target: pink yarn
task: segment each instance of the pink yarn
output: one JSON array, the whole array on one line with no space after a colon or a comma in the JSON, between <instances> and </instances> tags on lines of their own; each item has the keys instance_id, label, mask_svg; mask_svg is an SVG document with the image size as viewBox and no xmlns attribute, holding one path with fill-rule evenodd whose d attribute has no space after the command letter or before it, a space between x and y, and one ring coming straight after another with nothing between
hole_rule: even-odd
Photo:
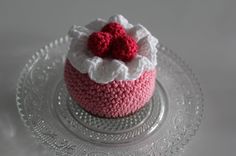
<instances>
[{"instance_id":1,"label":"pink yarn","mask_svg":"<svg viewBox=\"0 0 236 156\"><path fill-rule=\"evenodd\" d=\"M122 117L126 116L135 112L144 106L150 99L153 93L155 86L156 70L151 70L144 73L137 80L131 81L117 81L115 80L107 84L100 84L93 81L89 78L87 74L83 74L74 68L68 60L66 60L64 74L64 79L69 93L75 101L77 101L80 106L92 114L102 117L113 118L118 117Z\"/></svg>"}]
</instances>

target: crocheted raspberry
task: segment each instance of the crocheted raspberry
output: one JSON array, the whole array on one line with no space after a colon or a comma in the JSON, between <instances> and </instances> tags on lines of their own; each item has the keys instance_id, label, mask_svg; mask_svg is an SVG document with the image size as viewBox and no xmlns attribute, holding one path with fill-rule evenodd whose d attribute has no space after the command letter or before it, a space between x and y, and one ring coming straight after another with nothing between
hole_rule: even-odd
<instances>
[{"instance_id":1,"label":"crocheted raspberry","mask_svg":"<svg viewBox=\"0 0 236 156\"><path fill-rule=\"evenodd\" d=\"M126 34L126 32L122 25L118 23L114 22L110 23L109 23L104 26L101 30L102 32L106 32L111 34L114 38L116 38L120 36L122 36Z\"/></svg>"},{"instance_id":2,"label":"crocheted raspberry","mask_svg":"<svg viewBox=\"0 0 236 156\"><path fill-rule=\"evenodd\" d=\"M93 54L97 56L102 57L107 56L105 55L109 52L111 40L112 40L112 35L108 34L110 33L102 32L94 32L89 36L87 44L89 50L91 50Z\"/></svg>"},{"instance_id":3,"label":"crocheted raspberry","mask_svg":"<svg viewBox=\"0 0 236 156\"><path fill-rule=\"evenodd\" d=\"M115 39L112 43L111 51L113 58L121 60L125 62L132 60L136 55L137 53L138 48L137 44L134 39L133 40L130 36L124 35L126 36L121 36Z\"/></svg>"}]
</instances>

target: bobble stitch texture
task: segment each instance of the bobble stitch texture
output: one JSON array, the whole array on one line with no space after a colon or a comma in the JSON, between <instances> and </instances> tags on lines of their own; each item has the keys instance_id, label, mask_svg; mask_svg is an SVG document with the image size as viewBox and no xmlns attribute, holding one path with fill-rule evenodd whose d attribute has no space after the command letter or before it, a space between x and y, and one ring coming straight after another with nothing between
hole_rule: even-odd
<instances>
[{"instance_id":1,"label":"bobble stitch texture","mask_svg":"<svg viewBox=\"0 0 236 156\"><path fill-rule=\"evenodd\" d=\"M121 36L117 38L112 42L112 48L111 46L112 54L113 58L121 60L125 62L130 61L136 56L138 48L137 43L129 36Z\"/></svg>"},{"instance_id":2,"label":"bobble stitch texture","mask_svg":"<svg viewBox=\"0 0 236 156\"><path fill-rule=\"evenodd\" d=\"M126 32L122 25L118 23L114 22L110 23L109 23L104 26L101 30L102 32L106 32L111 34L114 38L116 38L120 36L122 36L126 34Z\"/></svg>"},{"instance_id":3,"label":"bobble stitch texture","mask_svg":"<svg viewBox=\"0 0 236 156\"><path fill-rule=\"evenodd\" d=\"M97 56L102 57L107 56L105 55L109 52L111 40L112 40L112 36L108 33L104 32L95 32L91 34L88 39L87 45L88 49L92 51L93 54Z\"/></svg>"}]
</instances>

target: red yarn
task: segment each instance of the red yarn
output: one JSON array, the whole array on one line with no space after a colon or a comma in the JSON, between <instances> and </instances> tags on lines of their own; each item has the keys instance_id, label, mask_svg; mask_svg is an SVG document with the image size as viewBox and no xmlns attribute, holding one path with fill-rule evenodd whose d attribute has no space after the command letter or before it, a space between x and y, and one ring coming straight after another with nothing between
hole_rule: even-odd
<instances>
[{"instance_id":1,"label":"red yarn","mask_svg":"<svg viewBox=\"0 0 236 156\"><path fill-rule=\"evenodd\" d=\"M104 26L101 30L102 32L106 32L111 34L114 38L116 38L120 36L122 36L126 34L126 32L122 25L118 23L114 22L110 23L109 23Z\"/></svg>"},{"instance_id":2,"label":"red yarn","mask_svg":"<svg viewBox=\"0 0 236 156\"><path fill-rule=\"evenodd\" d=\"M88 44L87 42L88 49L92 51L94 55L101 57L103 57L107 56L111 54L113 58L121 60L126 62L131 60L136 56L138 48L137 44L130 36L126 35L126 32L122 25L118 23L114 22L105 25L101 30L101 32L95 32L90 35L88 39Z\"/></svg>"},{"instance_id":3,"label":"red yarn","mask_svg":"<svg viewBox=\"0 0 236 156\"><path fill-rule=\"evenodd\" d=\"M121 60L125 62L132 60L136 55L137 53L138 48L137 44L134 39L127 35L123 36L121 36L115 39L112 43L112 48L111 46L112 54L113 58Z\"/></svg>"},{"instance_id":4,"label":"red yarn","mask_svg":"<svg viewBox=\"0 0 236 156\"><path fill-rule=\"evenodd\" d=\"M64 77L65 83L68 91L74 100L78 102L79 105L87 111L93 114L98 116L111 118L120 117L126 116L137 111L145 105L150 99L152 97L155 86L156 71L155 69L148 71L144 72L138 79L129 81L117 81L115 80L106 84L101 84L97 83L89 78L88 74L83 74L73 67L69 61L70 60L66 60L65 64Z\"/></svg>"},{"instance_id":5,"label":"red yarn","mask_svg":"<svg viewBox=\"0 0 236 156\"><path fill-rule=\"evenodd\" d=\"M95 32L91 34L88 39L87 45L89 50L91 50L93 54L97 56L102 57L107 56L105 55L109 52L111 40L112 40L112 35L108 34L110 33L102 32Z\"/></svg>"}]
</instances>

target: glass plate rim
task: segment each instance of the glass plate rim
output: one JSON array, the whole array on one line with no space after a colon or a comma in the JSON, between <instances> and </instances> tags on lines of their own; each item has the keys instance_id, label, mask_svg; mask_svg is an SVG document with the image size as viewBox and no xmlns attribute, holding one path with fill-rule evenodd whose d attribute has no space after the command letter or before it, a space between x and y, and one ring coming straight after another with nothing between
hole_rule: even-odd
<instances>
[{"instance_id":1,"label":"glass plate rim","mask_svg":"<svg viewBox=\"0 0 236 156\"><path fill-rule=\"evenodd\" d=\"M195 88L198 92L200 96L200 101L199 106L200 104L201 109L199 109L198 120L198 122L194 123L194 129L191 129L191 133L183 139L182 143L179 143L172 148L167 150L165 154L172 154L177 153L182 150L185 145L190 141L192 137L196 135L196 133L198 130L202 121L204 113L204 107L205 103L204 96L202 89L198 80L195 74L194 74L192 70L186 62L180 57L170 49L163 45L164 44L159 44L158 48L165 52L162 53L172 59L172 61L176 62L185 72L187 74L191 81L194 85L194 90ZM28 68L38 56L44 55L45 53L49 52L50 48L52 48L70 40L68 36L67 35L65 36L60 38L46 45L38 51L34 53L30 59L27 62L21 71L19 77L17 81L16 90L16 103L18 110L18 112L25 126L32 130L29 124L28 124L24 114L24 110L21 108L22 104L20 101L20 97L19 97L21 90L21 86L24 80L24 75ZM33 135L36 139L37 142L42 143L44 143L39 138Z\"/></svg>"}]
</instances>

